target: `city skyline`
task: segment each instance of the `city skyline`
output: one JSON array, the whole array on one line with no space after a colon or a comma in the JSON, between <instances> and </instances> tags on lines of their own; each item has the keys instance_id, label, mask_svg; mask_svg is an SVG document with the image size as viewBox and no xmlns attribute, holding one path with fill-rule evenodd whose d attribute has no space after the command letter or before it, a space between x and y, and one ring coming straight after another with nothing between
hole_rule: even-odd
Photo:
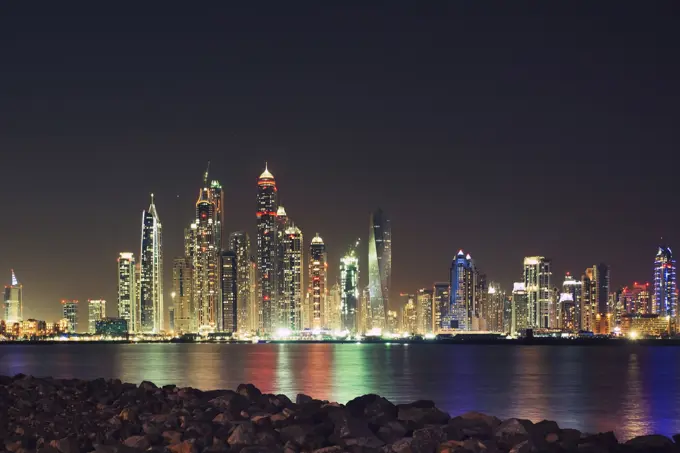
<instances>
[{"instance_id":1,"label":"city skyline","mask_svg":"<svg viewBox=\"0 0 680 453\"><path fill-rule=\"evenodd\" d=\"M448 280L447 269L461 247L506 291L522 278L516 264L528 255L552 258L554 278L570 270L578 279L585 268L604 261L611 267L613 288L650 279L647 255L661 240L672 246L680 241L680 213L673 207L680 191L672 178L658 178L660 156L672 156L677 146L675 99L678 93L673 15L659 7L603 9L597 5L545 5L529 13L504 4L513 21L501 20L480 5L422 5L410 12L395 4L378 11L365 4L346 16L325 6L284 6L272 2L270 16L250 5L223 5L188 16L169 4L161 18L148 4L137 7L135 17L110 15L99 6L77 10L68 5L47 5L44 15L22 3L10 6L0 18L7 70L0 74L0 139L4 187L0 201L7 216L21 214L22 220L0 224L0 276L14 268L24 285L24 317L58 319L61 298L117 300L111 260L122 251L134 252L139 263L139 213L153 191L164 224L165 298L171 283L170 257L182 256L181 236L195 208L197 178L211 159L211 172L222 184L225 197L225 231L246 231L254 244L253 180L267 160L281 189L281 202L308 237L318 231L328 246L330 287L337 276L337 259L354 239L361 236L360 267L368 280L366 216L378 206L391 216L394 240L391 292L412 292L437 280ZM629 215L634 206L644 206L644 216ZM36 250L49 251L48 259L35 260ZM325 39L308 39L322 32ZM113 302L106 313L115 314Z\"/></svg>"}]
</instances>

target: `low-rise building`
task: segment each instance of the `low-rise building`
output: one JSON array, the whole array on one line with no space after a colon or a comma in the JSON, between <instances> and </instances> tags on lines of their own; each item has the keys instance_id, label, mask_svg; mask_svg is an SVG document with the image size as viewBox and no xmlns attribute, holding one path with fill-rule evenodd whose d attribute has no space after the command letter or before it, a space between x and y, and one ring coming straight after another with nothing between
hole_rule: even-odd
<instances>
[{"instance_id":1,"label":"low-rise building","mask_svg":"<svg viewBox=\"0 0 680 453\"><path fill-rule=\"evenodd\" d=\"M632 338L657 337L669 335L671 327L671 318L668 316L660 316L657 314L626 314L621 317L621 333L626 336Z\"/></svg>"},{"instance_id":2,"label":"low-rise building","mask_svg":"<svg viewBox=\"0 0 680 453\"><path fill-rule=\"evenodd\" d=\"M128 332L128 327L127 320L120 318L103 318L103 319L96 321L95 329L97 335L116 337L126 337Z\"/></svg>"}]
</instances>

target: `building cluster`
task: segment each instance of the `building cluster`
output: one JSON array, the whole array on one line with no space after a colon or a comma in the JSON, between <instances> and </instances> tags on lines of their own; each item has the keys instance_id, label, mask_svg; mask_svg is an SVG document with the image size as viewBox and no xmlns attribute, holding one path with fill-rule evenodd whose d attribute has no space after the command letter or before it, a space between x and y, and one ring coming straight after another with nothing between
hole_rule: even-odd
<instances>
[{"instance_id":1,"label":"building cluster","mask_svg":"<svg viewBox=\"0 0 680 453\"><path fill-rule=\"evenodd\" d=\"M367 283L362 283L358 240L334 263L329 262L325 242L318 233L306 243L304 233L282 206L275 178L266 166L257 180L255 241L244 231L225 232L224 195L221 184L205 172L195 205L195 213L184 232L184 255L172 258L172 284L169 303L164 297L162 225L152 195L149 207L142 212L140 253L120 252L117 262L117 318L106 318L105 300L88 300L87 333L115 337L125 335L148 336L188 334L304 338L312 336L415 334L426 336L464 332L493 332L521 335L528 331L540 333L649 335L658 336L672 333L680 322L675 260L669 247L659 247L654 260L654 274L652 283L636 283L617 290L611 289L609 265L599 263L585 269L578 278L567 273L559 287L553 277L551 260L541 256L524 257L522 279L506 291L485 276L469 253L461 250L453 257L448 280L410 293L391 293L392 236L390 219L380 208L369 215ZM54 324L23 318L23 288L12 271L11 284L5 287L0 334L10 338L79 332L77 300L62 300L63 319ZM329 282L329 266L337 265L337 281Z\"/></svg>"}]
</instances>

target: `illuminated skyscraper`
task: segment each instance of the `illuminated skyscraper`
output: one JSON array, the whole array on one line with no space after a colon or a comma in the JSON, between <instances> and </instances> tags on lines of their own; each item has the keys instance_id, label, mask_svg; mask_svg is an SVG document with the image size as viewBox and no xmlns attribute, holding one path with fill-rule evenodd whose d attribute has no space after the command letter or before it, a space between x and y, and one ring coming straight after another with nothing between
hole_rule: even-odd
<instances>
[{"instance_id":1,"label":"illuminated skyscraper","mask_svg":"<svg viewBox=\"0 0 680 453\"><path fill-rule=\"evenodd\" d=\"M136 267L135 259L133 253L125 252L120 253L117 261L118 267L118 304L117 309L119 318L125 319L130 333L136 332L139 327L139 306L137 296Z\"/></svg>"},{"instance_id":2,"label":"illuminated skyscraper","mask_svg":"<svg viewBox=\"0 0 680 453\"><path fill-rule=\"evenodd\" d=\"M350 248L345 256L341 257L340 264L341 312L341 321L342 329L352 332L356 332L358 328L358 323L357 314L360 295L359 284L359 262L356 251L358 244L358 240L356 244Z\"/></svg>"},{"instance_id":3,"label":"illuminated skyscraper","mask_svg":"<svg viewBox=\"0 0 680 453\"><path fill-rule=\"evenodd\" d=\"M653 305L654 313L663 316L669 316L673 319L680 321L678 318L679 313L678 308L678 291L676 277L676 262L669 247L660 246L656 255L654 265L654 301Z\"/></svg>"},{"instance_id":4,"label":"illuminated skyscraper","mask_svg":"<svg viewBox=\"0 0 680 453\"><path fill-rule=\"evenodd\" d=\"M524 258L524 284L528 303L529 317L529 323L528 328L552 328L550 321L550 306L552 302L551 269L551 261L541 256L534 256Z\"/></svg>"},{"instance_id":5,"label":"illuminated skyscraper","mask_svg":"<svg viewBox=\"0 0 680 453\"><path fill-rule=\"evenodd\" d=\"M96 334L96 322L106 318L106 310L105 312L106 300L88 300L88 333L92 334Z\"/></svg>"},{"instance_id":6,"label":"illuminated skyscraper","mask_svg":"<svg viewBox=\"0 0 680 453\"><path fill-rule=\"evenodd\" d=\"M417 309L417 326L418 324L417 332L420 334L429 334L434 332L433 303L433 289L423 288L418 290L416 303Z\"/></svg>"},{"instance_id":7,"label":"illuminated skyscraper","mask_svg":"<svg viewBox=\"0 0 680 453\"><path fill-rule=\"evenodd\" d=\"M163 329L164 310L163 305L163 271L162 226L157 213L152 193L150 207L142 213L142 226L140 264L140 332L145 333L160 333Z\"/></svg>"},{"instance_id":8,"label":"illuminated skyscraper","mask_svg":"<svg viewBox=\"0 0 680 453\"><path fill-rule=\"evenodd\" d=\"M327 256L326 247L322 238L318 234L311 240L310 249L309 276L309 292L311 296L312 324L312 329L320 329L328 326L327 316L325 312L327 307Z\"/></svg>"},{"instance_id":9,"label":"illuminated skyscraper","mask_svg":"<svg viewBox=\"0 0 680 453\"><path fill-rule=\"evenodd\" d=\"M530 311L529 301L524 282L515 282L513 288L511 306L511 319L512 319L510 327L511 333L516 334L531 327L530 322Z\"/></svg>"},{"instance_id":10,"label":"illuminated skyscraper","mask_svg":"<svg viewBox=\"0 0 680 453\"><path fill-rule=\"evenodd\" d=\"M302 329L303 263L303 236L301 230L294 225L287 228L282 239L283 251L283 260L282 264L283 272L283 293L279 301L279 323L278 327L288 329L295 331Z\"/></svg>"},{"instance_id":11,"label":"illuminated skyscraper","mask_svg":"<svg viewBox=\"0 0 680 453\"><path fill-rule=\"evenodd\" d=\"M576 332L580 330L581 322L581 308L582 286L582 282L575 280L568 272L565 276L562 287L562 291L559 297L560 311L560 315L559 327L563 329Z\"/></svg>"},{"instance_id":12,"label":"illuminated skyscraper","mask_svg":"<svg viewBox=\"0 0 680 453\"><path fill-rule=\"evenodd\" d=\"M238 231L230 234L229 239L229 249L235 253L236 259L236 277L237 293L236 297L237 317L237 324L240 332L246 332L250 330L256 330L256 327L252 329L251 323L258 319L250 320L250 313L252 309L251 304L251 285L255 283L251 279L251 263L250 240L249 235L243 231Z\"/></svg>"},{"instance_id":13,"label":"illuminated skyscraper","mask_svg":"<svg viewBox=\"0 0 680 453\"><path fill-rule=\"evenodd\" d=\"M192 328L192 319L193 315L192 306L192 299L193 279L191 261L185 257L178 257L173 260L173 270L172 291L174 295L174 324L175 331L183 333L195 332L195 328Z\"/></svg>"},{"instance_id":14,"label":"illuminated skyscraper","mask_svg":"<svg viewBox=\"0 0 680 453\"><path fill-rule=\"evenodd\" d=\"M609 267L605 264L599 264L587 269L582 277L581 320L581 329L587 331L603 334L608 334L613 326L609 325L605 325L608 318L609 312L608 306L610 282L610 276Z\"/></svg>"},{"instance_id":15,"label":"illuminated skyscraper","mask_svg":"<svg viewBox=\"0 0 680 453\"><path fill-rule=\"evenodd\" d=\"M487 292L488 296L486 300L484 317L486 324L486 330L494 332L504 332L504 302L506 298L505 294L498 283L492 282L488 285Z\"/></svg>"},{"instance_id":16,"label":"illuminated skyscraper","mask_svg":"<svg viewBox=\"0 0 680 453\"><path fill-rule=\"evenodd\" d=\"M379 207L371 214L370 219L368 250L369 284L371 311L371 325L366 328L384 328L387 310L390 309L389 298L391 275L391 228L390 221Z\"/></svg>"},{"instance_id":17,"label":"illuminated skyscraper","mask_svg":"<svg viewBox=\"0 0 680 453\"><path fill-rule=\"evenodd\" d=\"M362 333L370 331L372 328L372 320L370 300L370 290L368 286L365 286L361 292L361 296L358 304L357 313L357 322L358 326L357 330Z\"/></svg>"},{"instance_id":18,"label":"illuminated skyscraper","mask_svg":"<svg viewBox=\"0 0 680 453\"><path fill-rule=\"evenodd\" d=\"M67 329L69 333L76 333L78 325L78 300L62 300L63 319L67 320Z\"/></svg>"},{"instance_id":19,"label":"illuminated skyscraper","mask_svg":"<svg viewBox=\"0 0 680 453\"><path fill-rule=\"evenodd\" d=\"M650 283L641 283L635 282L631 287L627 286L623 288L620 298L623 310L627 313L632 314L651 314L651 306Z\"/></svg>"},{"instance_id":20,"label":"illuminated skyscraper","mask_svg":"<svg viewBox=\"0 0 680 453\"><path fill-rule=\"evenodd\" d=\"M339 283L336 283L329 289L327 317L328 328L334 331L338 331L342 330L341 314L342 300L342 290Z\"/></svg>"},{"instance_id":21,"label":"illuminated skyscraper","mask_svg":"<svg viewBox=\"0 0 680 453\"><path fill-rule=\"evenodd\" d=\"M277 227L276 221L277 213L277 189L274 177L265 166L265 169L258 179L257 208L257 263L258 285L258 303L261 314L260 327L264 333L272 333L275 320L274 309L277 290L275 265L277 253L276 241Z\"/></svg>"},{"instance_id":22,"label":"illuminated skyscraper","mask_svg":"<svg viewBox=\"0 0 680 453\"><path fill-rule=\"evenodd\" d=\"M285 249L285 237L286 231L292 224L283 206L279 204L276 214L276 236L275 240L276 248L276 255L274 261L275 279L273 284L276 289L273 299L272 307L276 307L276 325L280 327L281 322L281 314L282 306L286 304L284 295L286 291L286 287L284 273Z\"/></svg>"},{"instance_id":23,"label":"illuminated skyscraper","mask_svg":"<svg viewBox=\"0 0 680 453\"><path fill-rule=\"evenodd\" d=\"M222 308L220 311L223 319L217 323L222 326L221 331L225 332L236 333L238 330L237 282L237 258L235 252L231 251L223 251L221 254L221 292Z\"/></svg>"},{"instance_id":24,"label":"illuminated skyscraper","mask_svg":"<svg viewBox=\"0 0 680 453\"><path fill-rule=\"evenodd\" d=\"M450 306L449 313L445 320L446 326L451 329L472 330L472 320L477 314L476 299L477 275L472 258L469 254L465 255L461 249L452 263L450 271Z\"/></svg>"},{"instance_id":25,"label":"illuminated skyscraper","mask_svg":"<svg viewBox=\"0 0 680 453\"><path fill-rule=\"evenodd\" d=\"M23 320L23 286L19 283L13 269L11 272L11 285L5 286L4 297L3 315L7 326L11 326L12 324L22 322Z\"/></svg>"},{"instance_id":26,"label":"illuminated skyscraper","mask_svg":"<svg viewBox=\"0 0 680 453\"><path fill-rule=\"evenodd\" d=\"M434 310L433 315L434 325L437 332L441 330L450 330L450 286L448 282L439 282L434 284L433 289L433 304Z\"/></svg>"},{"instance_id":27,"label":"illuminated skyscraper","mask_svg":"<svg viewBox=\"0 0 680 453\"><path fill-rule=\"evenodd\" d=\"M417 310L416 303L414 295L409 295L409 299L402 309L402 315L401 330L406 333L411 334L415 334L417 329Z\"/></svg>"}]
</instances>

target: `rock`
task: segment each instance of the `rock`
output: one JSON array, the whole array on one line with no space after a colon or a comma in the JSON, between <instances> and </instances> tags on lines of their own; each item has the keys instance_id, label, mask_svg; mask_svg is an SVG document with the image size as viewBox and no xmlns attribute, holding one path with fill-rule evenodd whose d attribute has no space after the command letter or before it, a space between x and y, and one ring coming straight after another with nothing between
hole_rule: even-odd
<instances>
[{"instance_id":1,"label":"rock","mask_svg":"<svg viewBox=\"0 0 680 453\"><path fill-rule=\"evenodd\" d=\"M460 418L465 420L476 421L487 424L489 427L494 428L501 424L501 420L496 417L487 415L479 412L471 411L461 415Z\"/></svg>"},{"instance_id":2,"label":"rock","mask_svg":"<svg viewBox=\"0 0 680 453\"><path fill-rule=\"evenodd\" d=\"M308 403L314 402L313 398L307 395L303 394L297 394L296 399L296 404L301 405Z\"/></svg>"},{"instance_id":3,"label":"rock","mask_svg":"<svg viewBox=\"0 0 680 453\"><path fill-rule=\"evenodd\" d=\"M150 447L150 443L146 436L132 436L125 439L124 445L132 448L136 448L141 450L145 450Z\"/></svg>"},{"instance_id":4,"label":"rock","mask_svg":"<svg viewBox=\"0 0 680 453\"><path fill-rule=\"evenodd\" d=\"M518 419L513 418L503 421L494 431L494 436L498 437L520 435L528 436L529 430L533 424L530 420Z\"/></svg>"},{"instance_id":5,"label":"rock","mask_svg":"<svg viewBox=\"0 0 680 453\"><path fill-rule=\"evenodd\" d=\"M318 449L322 447L325 439L324 439L316 434L312 425L291 425L285 427L280 430L281 439L285 442L293 442L306 450L313 449Z\"/></svg>"},{"instance_id":6,"label":"rock","mask_svg":"<svg viewBox=\"0 0 680 453\"><path fill-rule=\"evenodd\" d=\"M139 388L146 391L154 391L158 389L158 388L154 383L147 381L142 381L144 382L140 383Z\"/></svg>"},{"instance_id":7,"label":"rock","mask_svg":"<svg viewBox=\"0 0 680 453\"><path fill-rule=\"evenodd\" d=\"M192 441L187 440L182 442L170 445L166 448L172 453L198 453L198 450L196 446Z\"/></svg>"},{"instance_id":8,"label":"rock","mask_svg":"<svg viewBox=\"0 0 680 453\"><path fill-rule=\"evenodd\" d=\"M237 425L236 427L232 432L228 439L229 445L234 446L243 446L252 445L255 441L255 430L251 422L247 422Z\"/></svg>"},{"instance_id":9,"label":"rock","mask_svg":"<svg viewBox=\"0 0 680 453\"><path fill-rule=\"evenodd\" d=\"M380 427L375 435L379 438L386 443L389 444L393 443L406 436L407 431L401 423L397 421L391 421Z\"/></svg>"},{"instance_id":10,"label":"rock","mask_svg":"<svg viewBox=\"0 0 680 453\"><path fill-rule=\"evenodd\" d=\"M270 447L262 446L249 446L241 449L240 449L239 453L280 453L280 449Z\"/></svg>"},{"instance_id":11,"label":"rock","mask_svg":"<svg viewBox=\"0 0 680 453\"><path fill-rule=\"evenodd\" d=\"M50 446L56 449L61 453L79 453L80 451L79 445L77 439L73 437L69 437L67 438L63 438L58 440L54 440L50 442Z\"/></svg>"},{"instance_id":12,"label":"rock","mask_svg":"<svg viewBox=\"0 0 680 453\"><path fill-rule=\"evenodd\" d=\"M118 419L122 421L127 421L134 422L138 420L138 416L137 412L134 408L128 407L122 410L119 414Z\"/></svg>"},{"instance_id":13,"label":"rock","mask_svg":"<svg viewBox=\"0 0 680 453\"><path fill-rule=\"evenodd\" d=\"M411 447L413 453L434 453L437 449L438 446L446 440L446 436L442 427L440 426L434 426L416 430L413 433L413 439Z\"/></svg>"},{"instance_id":14,"label":"rock","mask_svg":"<svg viewBox=\"0 0 680 453\"><path fill-rule=\"evenodd\" d=\"M670 439L661 435L648 435L644 436L639 436L629 440L624 444L633 451L638 452L663 453L676 451L674 442Z\"/></svg>"},{"instance_id":15,"label":"rock","mask_svg":"<svg viewBox=\"0 0 680 453\"><path fill-rule=\"evenodd\" d=\"M227 412L234 416L241 415L239 414L250 407L250 400L241 394L230 391L207 402L215 407Z\"/></svg>"},{"instance_id":16,"label":"rock","mask_svg":"<svg viewBox=\"0 0 680 453\"><path fill-rule=\"evenodd\" d=\"M460 448L465 444L461 441L449 440L445 442L440 444L437 448L437 453L453 453Z\"/></svg>"},{"instance_id":17,"label":"rock","mask_svg":"<svg viewBox=\"0 0 680 453\"><path fill-rule=\"evenodd\" d=\"M550 434L546 435L545 440L547 443L554 443L559 441L559 435L556 433L548 433Z\"/></svg>"},{"instance_id":18,"label":"rock","mask_svg":"<svg viewBox=\"0 0 680 453\"><path fill-rule=\"evenodd\" d=\"M172 445L180 443L182 439L182 435L180 432L174 431L165 431L162 433L162 437L167 444Z\"/></svg>"},{"instance_id":19,"label":"rock","mask_svg":"<svg viewBox=\"0 0 680 453\"><path fill-rule=\"evenodd\" d=\"M581 438L578 443L578 447L579 451L591 450L598 451L600 450L607 451L619 446L618 442L613 432L607 432L591 435L587 435Z\"/></svg>"},{"instance_id":20,"label":"rock","mask_svg":"<svg viewBox=\"0 0 680 453\"><path fill-rule=\"evenodd\" d=\"M346 407L352 416L357 417L363 417L374 423L381 425L397 418L397 407L386 399L374 394L369 394L353 399L347 403Z\"/></svg>"},{"instance_id":21,"label":"rock","mask_svg":"<svg viewBox=\"0 0 680 453\"><path fill-rule=\"evenodd\" d=\"M427 424L444 424L448 422L450 418L449 414L446 413L433 406L429 406L430 401L419 401L408 405L399 405L397 417L400 421L406 422L414 428L420 428Z\"/></svg>"},{"instance_id":22,"label":"rock","mask_svg":"<svg viewBox=\"0 0 680 453\"><path fill-rule=\"evenodd\" d=\"M444 429L447 440L461 441L467 438L472 437L483 440L493 438L493 429L489 422L486 418L472 416L465 418L461 416L450 419L447 425Z\"/></svg>"},{"instance_id":23,"label":"rock","mask_svg":"<svg viewBox=\"0 0 680 453\"><path fill-rule=\"evenodd\" d=\"M404 438L395 442L390 445L390 450L395 453L413 453L412 446L413 438Z\"/></svg>"},{"instance_id":24,"label":"rock","mask_svg":"<svg viewBox=\"0 0 680 453\"><path fill-rule=\"evenodd\" d=\"M248 400L256 402L262 396L262 392L256 387L252 384L240 384L237 388L237 393L247 398Z\"/></svg>"},{"instance_id":25,"label":"rock","mask_svg":"<svg viewBox=\"0 0 680 453\"><path fill-rule=\"evenodd\" d=\"M525 440L513 446L509 451L509 453L531 453L533 449L529 441Z\"/></svg>"},{"instance_id":26,"label":"rock","mask_svg":"<svg viewBox=\"0 0 680 453\"><path fill-rule=\"evenodd\" d=\"M312 453L340 453L343 451L342 447L338 446L329 446L331 447L326 447L314 450Z\"/></svg>"}]
</instances>

